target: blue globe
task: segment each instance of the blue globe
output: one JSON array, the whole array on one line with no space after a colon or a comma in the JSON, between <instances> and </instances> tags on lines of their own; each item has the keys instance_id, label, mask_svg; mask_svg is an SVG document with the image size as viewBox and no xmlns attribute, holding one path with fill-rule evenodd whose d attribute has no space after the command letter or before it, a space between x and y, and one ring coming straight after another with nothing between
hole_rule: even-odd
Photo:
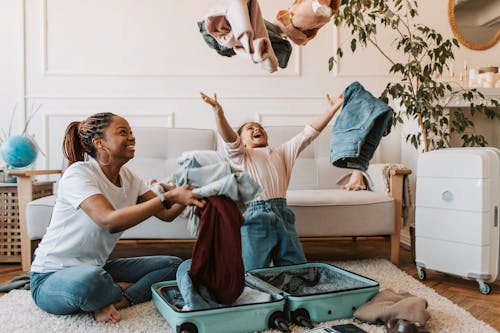
<instances>
[{"instance_id":1,"label":"blue globe","mask_svg":"<svg viewBox=\"0 0 500 333\"><path fill-rule=\"evenodd\" d=\"M38 151L37 145L34 142L30 137L17 135L19 136L13 136L4 141L0 148L1 158L11 167L16 168L20 168L25 167L33 163L37 157Z\"/></svg>"}]
</instances>

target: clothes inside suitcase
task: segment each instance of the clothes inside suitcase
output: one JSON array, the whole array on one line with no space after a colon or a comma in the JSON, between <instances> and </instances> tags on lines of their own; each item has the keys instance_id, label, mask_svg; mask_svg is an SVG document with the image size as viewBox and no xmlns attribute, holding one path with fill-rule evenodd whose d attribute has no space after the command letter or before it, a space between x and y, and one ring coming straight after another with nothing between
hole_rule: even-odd
<instances>
[{"instance_id":1,"label":"clothes inside suitcase","mask_svg":"<svg viewBox=\"0 0 500 333\"><path fill-rule=\"evenodd\" d=\"M266 302L258 303L251 303L221 307L217 308L200 310L182 310L185 304L177 285L176 281L158 282L152 286L152 294L153 302L160 313L171 327L175 333L242 333L260 331L268 329L277 329L284 332L289 332L288 326L286 322L286 317L283 311L285 300L283 296L279 294L268 292L270 296L271 300ZM258 288L261 291L265 291Z\"/></svg>"},{"instance_id":2,"label":"clothes inside suitcase","mask_svg":"<svg viewBox=\"0 0 500 333\"><path fill-rule=\"evenodd\" d=\"M247 282L261 289L283 294L286 299L286 311L289 320L302 326L309 326L306 322L320 322L352 317L354 311L379 292L379 284L375 281L329 264L319 263L308 263L299 265L285 266L254 270L247 273Z\"/></svg>"},{"instance_id":3,"label":"clothes inside suitcase","mask_svg":"<svg viewBox=\"0 0 500 333\"><path fill-rule=\"evenodd\" d=\"M264 292L271 296L271 301L265 302L226 306L211 309L182 311L185 304L177 285L177 281L160 282L152 286L153 301L156 307L176 333L239 333L260 331L270 328L289 332L288 326L285 321L287 319L301 326L312 328L311 322L320 322L352 317L355 310L373 297L379 290L379 284L375 281L329 264L317 263L266 268L247 272L245 279L247 286Z\"/></svg>"}]
</instances>

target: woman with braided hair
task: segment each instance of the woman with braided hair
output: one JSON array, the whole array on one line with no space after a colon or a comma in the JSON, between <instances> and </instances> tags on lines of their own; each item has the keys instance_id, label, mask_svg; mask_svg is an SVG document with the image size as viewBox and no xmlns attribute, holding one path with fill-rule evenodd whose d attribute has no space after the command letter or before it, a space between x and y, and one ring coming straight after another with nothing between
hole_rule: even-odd
<instances>
[{"instance_id":1,"label":"woman with braided hair","mask_svg":"<svg viewBox=\"0 0 500 333\"><path fill-rule=\"evenodd\" d=\"M172 221L188 204L203 207L205 201L188 186L177 187L159 196L148 189L144 182L124 165L135 156L135 139L127 120L111 113L97 113L83 121L69 123L64 138L63 151L69 165L59 182L57 198L50 224L36 252L31 271L31 293L36 304L45 311L54 314L69 314L81 311L93 313L95 320L114 323L122 319L118 310L129 305L144 302L151 299L150 285L157 282L174 279L181 259L170 256L151 256L108 260L110 254L123 231L136 225L153 215L165 221Z\"/></svg>"}]
</instances>

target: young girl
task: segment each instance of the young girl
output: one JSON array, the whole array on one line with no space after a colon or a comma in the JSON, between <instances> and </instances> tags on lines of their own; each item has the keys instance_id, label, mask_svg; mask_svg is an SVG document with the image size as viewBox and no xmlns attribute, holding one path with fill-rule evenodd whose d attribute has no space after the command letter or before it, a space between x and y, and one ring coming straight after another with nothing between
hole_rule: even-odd
<instances>
[{"instance_id":1,"label":"young girl","mask_svg":"<svg viewBox=\"0 0 500 333\"><path fill-rule=\"evenodd\" d=\"M329 105L326 111L294 137L277 147L268 147L268 137L266 132L260 124L255 122L247 122L236 132L231 128L224 115L223 109L217 101L217 95L212 98L200 92L203 100L213 108L218 131L225 143L224 147L230 160L236 165L248 173L256 180L263 190L248 207L244 214L244 223L241 229L242 252L244 264L246 271L254 269L268 267L271 261L278 266L305 263L306 259L295 229L295 217L292 211L286 206L286 194L294 163L301 151L320 134L341 106L343 101L342 94L333 101L327 93L326 97Z\"/></svg>"}]
</instances>

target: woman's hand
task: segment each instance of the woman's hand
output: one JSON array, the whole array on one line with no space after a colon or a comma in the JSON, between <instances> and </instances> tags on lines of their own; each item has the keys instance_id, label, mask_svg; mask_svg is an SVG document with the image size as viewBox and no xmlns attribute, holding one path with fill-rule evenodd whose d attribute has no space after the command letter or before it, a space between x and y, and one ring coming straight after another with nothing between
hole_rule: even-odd
<instances>
[{"instance_id":1,"label":"woman's hand","mask_svg":"<svg viewBox=\"0 0 500 333\"><path fill-rule=\"evenodd\" d=\"M206 203L204 199L201 195L193 193L192 190L194 187L190 185L185 185L172 189L167 192L167 199L175 203L183 205L193 205L202 208Z\"/></svg>"},{"instance_id":2,"label":"woman's hand","mask_svg":"<svg viewBox=\"0 0 500 333\"><path fill-rule=\"evenodd\" d=\"M223 108L222 107L218 102L216 93L214 93L214 97L212 98L208 96L202 92L200 92L200 95L203 101L212 106L213 110L219 112L223 112Z\"/></svg>"}]
</instances>

